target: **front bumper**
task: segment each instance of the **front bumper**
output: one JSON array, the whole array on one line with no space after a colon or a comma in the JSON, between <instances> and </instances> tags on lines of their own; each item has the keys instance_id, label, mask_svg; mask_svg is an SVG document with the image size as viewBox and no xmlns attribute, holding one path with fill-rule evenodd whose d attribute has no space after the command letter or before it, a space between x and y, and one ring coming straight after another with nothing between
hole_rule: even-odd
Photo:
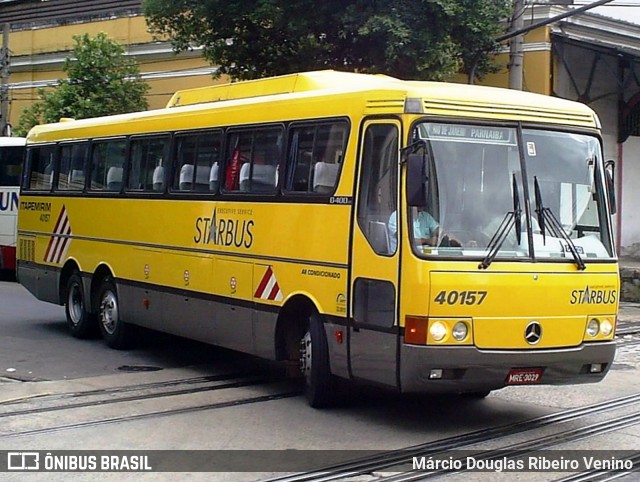
<instances>
[{"instance_id":1,"label":"front bumper","mask_svg":"<svg viewBox=\"0 0 640 482\"><path fill-rule=\"evenodd\" d=\"M602 380L610 368L615 355L615 341L609 342L586 343L574 348L535 350L481 350L475 347L441 347L410 345L403 344L401 348L400 367L401 391L406 393L417 392L451 393L477 392L504 388L510 370L514 368L540 368L544 370L539 384L555 385L568 384L593 383ZM602 364L602 372L592 374L588 368L593 364ZM430 379L430 374L433 369L442 371L442 379Z\"/></svg>"}]
</instances>

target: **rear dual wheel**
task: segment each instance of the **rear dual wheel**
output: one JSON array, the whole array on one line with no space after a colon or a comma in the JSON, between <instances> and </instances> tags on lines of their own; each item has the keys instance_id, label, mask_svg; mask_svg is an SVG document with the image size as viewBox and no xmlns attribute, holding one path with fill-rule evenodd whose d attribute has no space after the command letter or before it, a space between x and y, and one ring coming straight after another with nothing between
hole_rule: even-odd
<instances>
[{"instance_id":1,"label":"rear dual wheel","mask_svg":"<svg viewBox=\"0 0 640 482\"><path fill-rule=\"evenodd\" d=\"M69 330L74 337L83 339L95 336L98 332L97 318L95 314L90 313L87 309L88 304L85 298L83 285L80 273L75 270L68 279L66 287L65 313Z\"/></svg>"},{"instance_id":2,"label":"rear dual wheel","mask_svg":"<svg viewBox=\"0 0 640 482\"><path fill-rule=\"evenodd\" d=\"M103 338L109 347L116 349L125 349L131 347L133 340L133 327L122 320L120 306L115 282L111 276L106 276L101 283L98 293L98 316L100 331Z\"/></svg>"}]
</instances>

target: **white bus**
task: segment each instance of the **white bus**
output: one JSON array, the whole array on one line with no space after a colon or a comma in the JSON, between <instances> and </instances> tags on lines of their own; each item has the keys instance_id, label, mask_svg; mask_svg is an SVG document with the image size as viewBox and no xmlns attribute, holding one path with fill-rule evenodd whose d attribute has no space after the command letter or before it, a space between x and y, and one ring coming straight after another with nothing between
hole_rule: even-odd
<instances>
[{"instance_id":1,"label":"white bus","mask_svg":"<svg viewBox=\"0 0 640 482\"><path fill-rule=\"evenodd\" d=\"M15 271L16 263L16 234L19 190L23 158L25 147L25 138L13 137L0 137L0 270L6 270Z\"/></svg>"}]
</instances>

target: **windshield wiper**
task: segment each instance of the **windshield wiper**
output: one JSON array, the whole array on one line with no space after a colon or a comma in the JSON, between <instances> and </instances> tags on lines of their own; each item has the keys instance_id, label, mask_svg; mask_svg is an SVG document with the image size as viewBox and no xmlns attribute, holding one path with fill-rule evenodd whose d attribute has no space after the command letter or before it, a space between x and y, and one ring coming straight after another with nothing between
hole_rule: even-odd
<instances>
[{"instance_id":1,"label":"windshield wiper","mask_svg":"<svg viewBox=\"0 0 640 482\"><path fill-rule=\"evenodd\" d=\"M477 269L487 269L494 260L512 228L515 226L517 242L520 244L521 238L521 216L522 212L520 208L519 199L519 193L515 174L513 174L513 211L508 211L487 245L488 253L479 265Z\"/></svg>"},{"instance_id":2,"label":"windshield wiper","mask_svg":"<svg viewBox=\"0 0 640 482\"><path fill-rule=\"evenodd\" d=\"M579 270L585 270L586 266L575 245L551 210L543 206L539 183L536 176L534 176L534 189L536 209L535 210L543 239L543 243L546 243L546 228L547 224L552 235L563 240L567 243L566 247L568 248L572 255Z\"/></svg>"}]
</instances>

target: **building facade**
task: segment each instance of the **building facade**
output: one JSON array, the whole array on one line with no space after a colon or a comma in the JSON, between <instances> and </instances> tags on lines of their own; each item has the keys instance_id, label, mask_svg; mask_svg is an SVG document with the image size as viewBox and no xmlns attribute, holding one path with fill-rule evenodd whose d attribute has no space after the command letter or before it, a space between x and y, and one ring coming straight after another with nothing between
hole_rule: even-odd
<instances>
[{"instance_id":1,"label":"building facade","mask_svg":"<svg viewBox=\"0 0 640 482\"><path fill-rule=\"evenodd\" d=\"M126 55L133 57L140 66L142 77L151 87L148 96L150 108L163 107L176 90L211 85L214 68L201 58L199 49L175 55L169 42L156 40L148 31L146 23L141 11L141 0L52 0L44 2L39 0L0 0L0 24L9 24L8 47L10 53L9 64L9 119L11 124L16 125L22 110L37 99L37 88L55 86L57 79L63 78L62 66L74 46L73 36L87 33L92 36L103 31L112 39L126 47Z\"/></svg>"}]
</instances>

